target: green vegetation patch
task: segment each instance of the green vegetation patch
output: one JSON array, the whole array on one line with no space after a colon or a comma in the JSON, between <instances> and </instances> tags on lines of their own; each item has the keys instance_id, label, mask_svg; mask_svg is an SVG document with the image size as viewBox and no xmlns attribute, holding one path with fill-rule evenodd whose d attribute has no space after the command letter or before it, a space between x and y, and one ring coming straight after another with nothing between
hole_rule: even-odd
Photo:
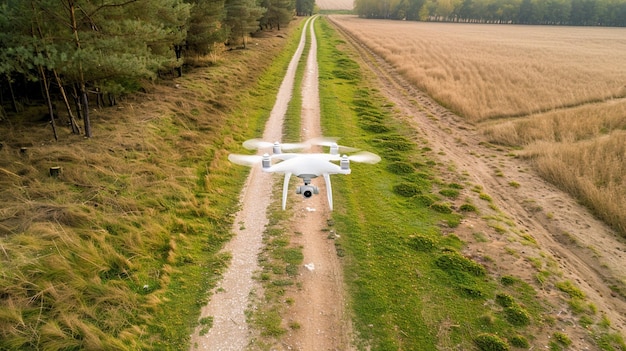
<instances>
[{"instance_id":1,"label":"green vegetation patch","mask_svg":"<svg viewBox=\"0 0 626 351\"><path fill-rule=\"evenodd\" d=\"M372 73L361 71L361 79L348 85L339 80L332 80L332 73L353 56L345 43L338 38L323 17L316 24L320 46L320 94L323 135L342 136L342 143L377 153L383 160L377 165L352 165L353 171L348 177L334 177L334 206L333 219L337 233L336 246L340 249L357 332L363 348L378 350L474 349L483 339L475 332L482 329L492 335L524 335L524 326L514 325L506 319L502 305L484 303L494 298L502 286L475 257L466 257L462 253L465 244L455 234L442 232L442 228L455 228L463 217L444 198L457 199L464 187L456 183L443 183L435 178L440 166L431 153L422 153L413 140L420 140L395 114L394 108L368 83ZM528 298L521 282L516 281L505 290L512 298L533 306L528 312L531 325L538 311L532 299ZM505 336L491 342L506 351L509 347Z\"/></svg>"},{"instance_id":2,"label":"green vegetation patch","mask_svg":"<svg viewBox=\"0 0 626 351\"><path fill-rule=\"evenodd\" d=\"M480 351L506 351L511 350L507 343L498 336L493 334L482 333L477 335L474 342Z\"/></svg>"}]
</instances>

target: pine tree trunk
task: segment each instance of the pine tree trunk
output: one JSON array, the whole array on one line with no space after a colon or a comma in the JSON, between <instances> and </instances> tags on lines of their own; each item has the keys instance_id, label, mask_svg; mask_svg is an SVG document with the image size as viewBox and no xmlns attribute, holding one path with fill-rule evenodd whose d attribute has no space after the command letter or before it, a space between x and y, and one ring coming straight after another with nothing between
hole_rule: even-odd
<instances>
[{"instance_id":1,"label":"pine tree trunk","mask_svg":"<svg viewBox=\"0 0 626 351\"><path fill-rule=\"evenodd\" d=\"M50 119L50 122L55 140L58 141L58 137L55 120L54 114L54 110L49 90L49 87L47 78L46 73L43 67L39 65L39 71L41 75L42 79L42 83L44 88L45 97L47 102Z\"/></svg>"},{"instance_id":2,"label":"pine tree trunk","mask_svg":"<svg viewBox=\"0 0 626 351\"><path fill-rule=\"evenodd\" d=\"M78 62L79 84L79 88L80 100L81 98L85 135L86 137L91 138L92 134L90 121L88 107L88 100L85 81L84 74L81 61ZM74 37L77 50L81 51L81 44L80 39L78 33L78 27L76 19L75 10L75 5L74 0L69 0L68 4L70 15L72 30Z\"/></svg>"},{"instance_id":3,"label":"pine tree trunk","mask_svg":"<svg viewBox=\"0 0 626 351\"><path fill-rule=\"evenodd\" d=\"M84 83L82 83L81 86L81 92L80 92L82 99L82 104L83 118L85 134L86 137L90 138L92 137L92 133L89 113L88 104L88 98L86 90Z\"/></svg>"},{"instance_id":4,"label":"pine tree trunk","mask_svg":"<svg viewBox=\"0 0 626 351\"><path fill-rule=\"evenodd\" d=\"M77 123L73 115L72 111L65 89L59 76L56 71L57 70L52 70L59 88L66 107L70 124L72 129L72 133L75 134L80 134L80 128Z\"/></svg>"},{"instance_id":5,"label":"pine tree trunk","mask_svg":"<svg viewBox=\"0 0 626 351\"><path fill-rule=\"evenodd\" d=\"M13 110L15 113L19 113L19 106L16 100L15 95L11 81L10 77L7 74L7 80L11 97L12 106Z\"/></svg>"}]
</instances>

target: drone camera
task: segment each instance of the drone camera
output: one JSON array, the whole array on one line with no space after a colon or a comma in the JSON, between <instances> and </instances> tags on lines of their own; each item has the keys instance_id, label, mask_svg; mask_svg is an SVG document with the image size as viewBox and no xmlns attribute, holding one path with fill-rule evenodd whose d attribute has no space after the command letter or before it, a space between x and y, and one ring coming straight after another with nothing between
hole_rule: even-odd
<instances>
[{"instance_id":1,"label":"drone camera","mask_svg":"<svg viewBox=\"0 0 626 351\"><path fill-rule=\"evenodd\" d=\"M296 189L296 194L302 194L304 198L309 198L313 196L315 194L319 194L319 189L315 186L309 185L305 185L303 186L298 186Z\"/></svg>"}]
</instances>

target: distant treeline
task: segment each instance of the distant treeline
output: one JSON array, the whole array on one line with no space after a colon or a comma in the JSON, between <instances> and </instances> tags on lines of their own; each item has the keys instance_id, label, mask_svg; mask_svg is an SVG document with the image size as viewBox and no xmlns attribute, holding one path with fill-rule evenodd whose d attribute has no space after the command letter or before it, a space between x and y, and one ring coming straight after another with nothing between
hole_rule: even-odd
<instances>
[{"instance_id":1,"label":"distant treeline","mask_svg":"<svg viewBox=\"0 0 626 351\"><path fill-rule=\"evenodd\" d=\"M626 26L626 0L381 0L355 0L355 10L360 17L369 18L426 21L434 21L480 23L535 24L546 25L601 26Z\"/></svg>"},{"instance_id":2,"label":"distant treeline","mask_svg":"<svg viewBox=\"0 0 626 351\"><path fill-rule=\"evenodd\" d=\"M154 78L161 74L181 74L185 56L205 56L224 44L245 48L247 35L264 29L279 28L290 22L295 14L309 15L313 12L314 0L108 0L104 1L82 0L0 0L0 121L6 117L5 110L19 112L24 105L46 101L56 138L53 101L62 101L68 114L73 131L91 136L88 111L89 102L114 104L116 96L137 89L141 80ZM80 130L77 120L84 120L84 131Z\"/></svg>"}]
</instances>

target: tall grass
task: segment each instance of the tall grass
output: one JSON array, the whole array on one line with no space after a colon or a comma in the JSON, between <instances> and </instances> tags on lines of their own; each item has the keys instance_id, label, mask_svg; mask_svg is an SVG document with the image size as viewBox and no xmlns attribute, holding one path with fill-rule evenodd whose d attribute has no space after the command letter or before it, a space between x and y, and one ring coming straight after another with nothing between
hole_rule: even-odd
<instances>
[{"instance_id":1,"label":"tall grass","mask_svg":"<svg viewBox=\"0 0 626 351\"><path fill-rule=\"evenodd\" d=\"M334 16L340 25L359 37L368 47L389 62L410 81L444 105L477 125L489 141L529 149L524 153L532 159L537 171L544 177L582 201L602 220L626 237L626 219L623 205L626 201L626 187L622 176L626 162L622 155L623 132L626 128L626 69L626 30L619 28L562 27L416 23L366 20L345 16Z\"/></svg>"},{"instance_id":2,"label":"tall grass","mask_svg":"<svg viewBox=\"0 0 626 351\"><path fill-rule=\"evenodd\" d=\"M526 146L538 142L560 143L561 142L572 143L604 137L617 130L626 130L626 98L617 100L610 100L606 102L590 104L567 109L562 109L544 113L531 115L521 118L494 121L484 124L483 132L491 142L511 146Z\"/></svg>"},{"instance_id":3,"label":"tall grass","mask_svg":"<svg viewBox=\"0 0 626 351\"><path fill-rule=\"evenodd\" d=\"M624 158L626 154L626 131L616 131L604 137L577 143L559 143L537 142L528 147L527 157L531 157L536 168L545 178L582 200L598 217L602 218L617 230L626 235L626 180L626 162Z\"/></svg>"},{"instance_id":4,"label":"tall grass","mask_svg":"<svg viewBox=\"0 0 626 351\"><path fill-rule=\"evenodd\" d=\"M345 16L335 16L339 24L357 36L372 50L392 64L412 82L440 102L473 122L496 117L524 115L555 108L626 96L625 80L626 72L622 69L626 64L626 30L613 28L522 26L508 26L390 21L374 21Z\"/></svg>"},{"instance_id":5,"label":"tall grass","mask_svg":"<svg viewBox=\"0 0 626 351\"><path fill-rule=\"evenodd\" d=\"M269 112L287 59L273 60L280 56L291 57L283 49L288 41L278 37L257 39L254 49L232 51L214 66L198 68L173 82L146 85L146 93L127 98L117 106L93 112L94 138L86 140L61 130L60 142L51 141L48 124L38 122L39 114L10 116L11 124L0 124L0 179L0 349L19 350L45 349L50 350L93 349L116 350L179 350L185 348L207 294L228 262L228 256L219 254L220 247L231 237L232 214L236 209L237 195L247 173L227 161L228 150L240 148L240 142L257 134ZM57 179L47 174L50 166L61 166L61 174ZM19 151L21 146L29 147L24 154Z\"/></svg>"},{"instance_id":6,"label":"tall grass","mask_svg":"<svg viewBox=\"0 0 626 351\"><path fill-rule=\"evenodd\" d=\"M622 234L626 236L626 164L624 156L626 141L626 100L622 99L540 114L504 121L498 121L484 126L483 133L492 142L511 146L526 147L522 155L530 160L540 174L554 184L573 195L590 208L595 214Z\"/></svg>"}]
</instances>

